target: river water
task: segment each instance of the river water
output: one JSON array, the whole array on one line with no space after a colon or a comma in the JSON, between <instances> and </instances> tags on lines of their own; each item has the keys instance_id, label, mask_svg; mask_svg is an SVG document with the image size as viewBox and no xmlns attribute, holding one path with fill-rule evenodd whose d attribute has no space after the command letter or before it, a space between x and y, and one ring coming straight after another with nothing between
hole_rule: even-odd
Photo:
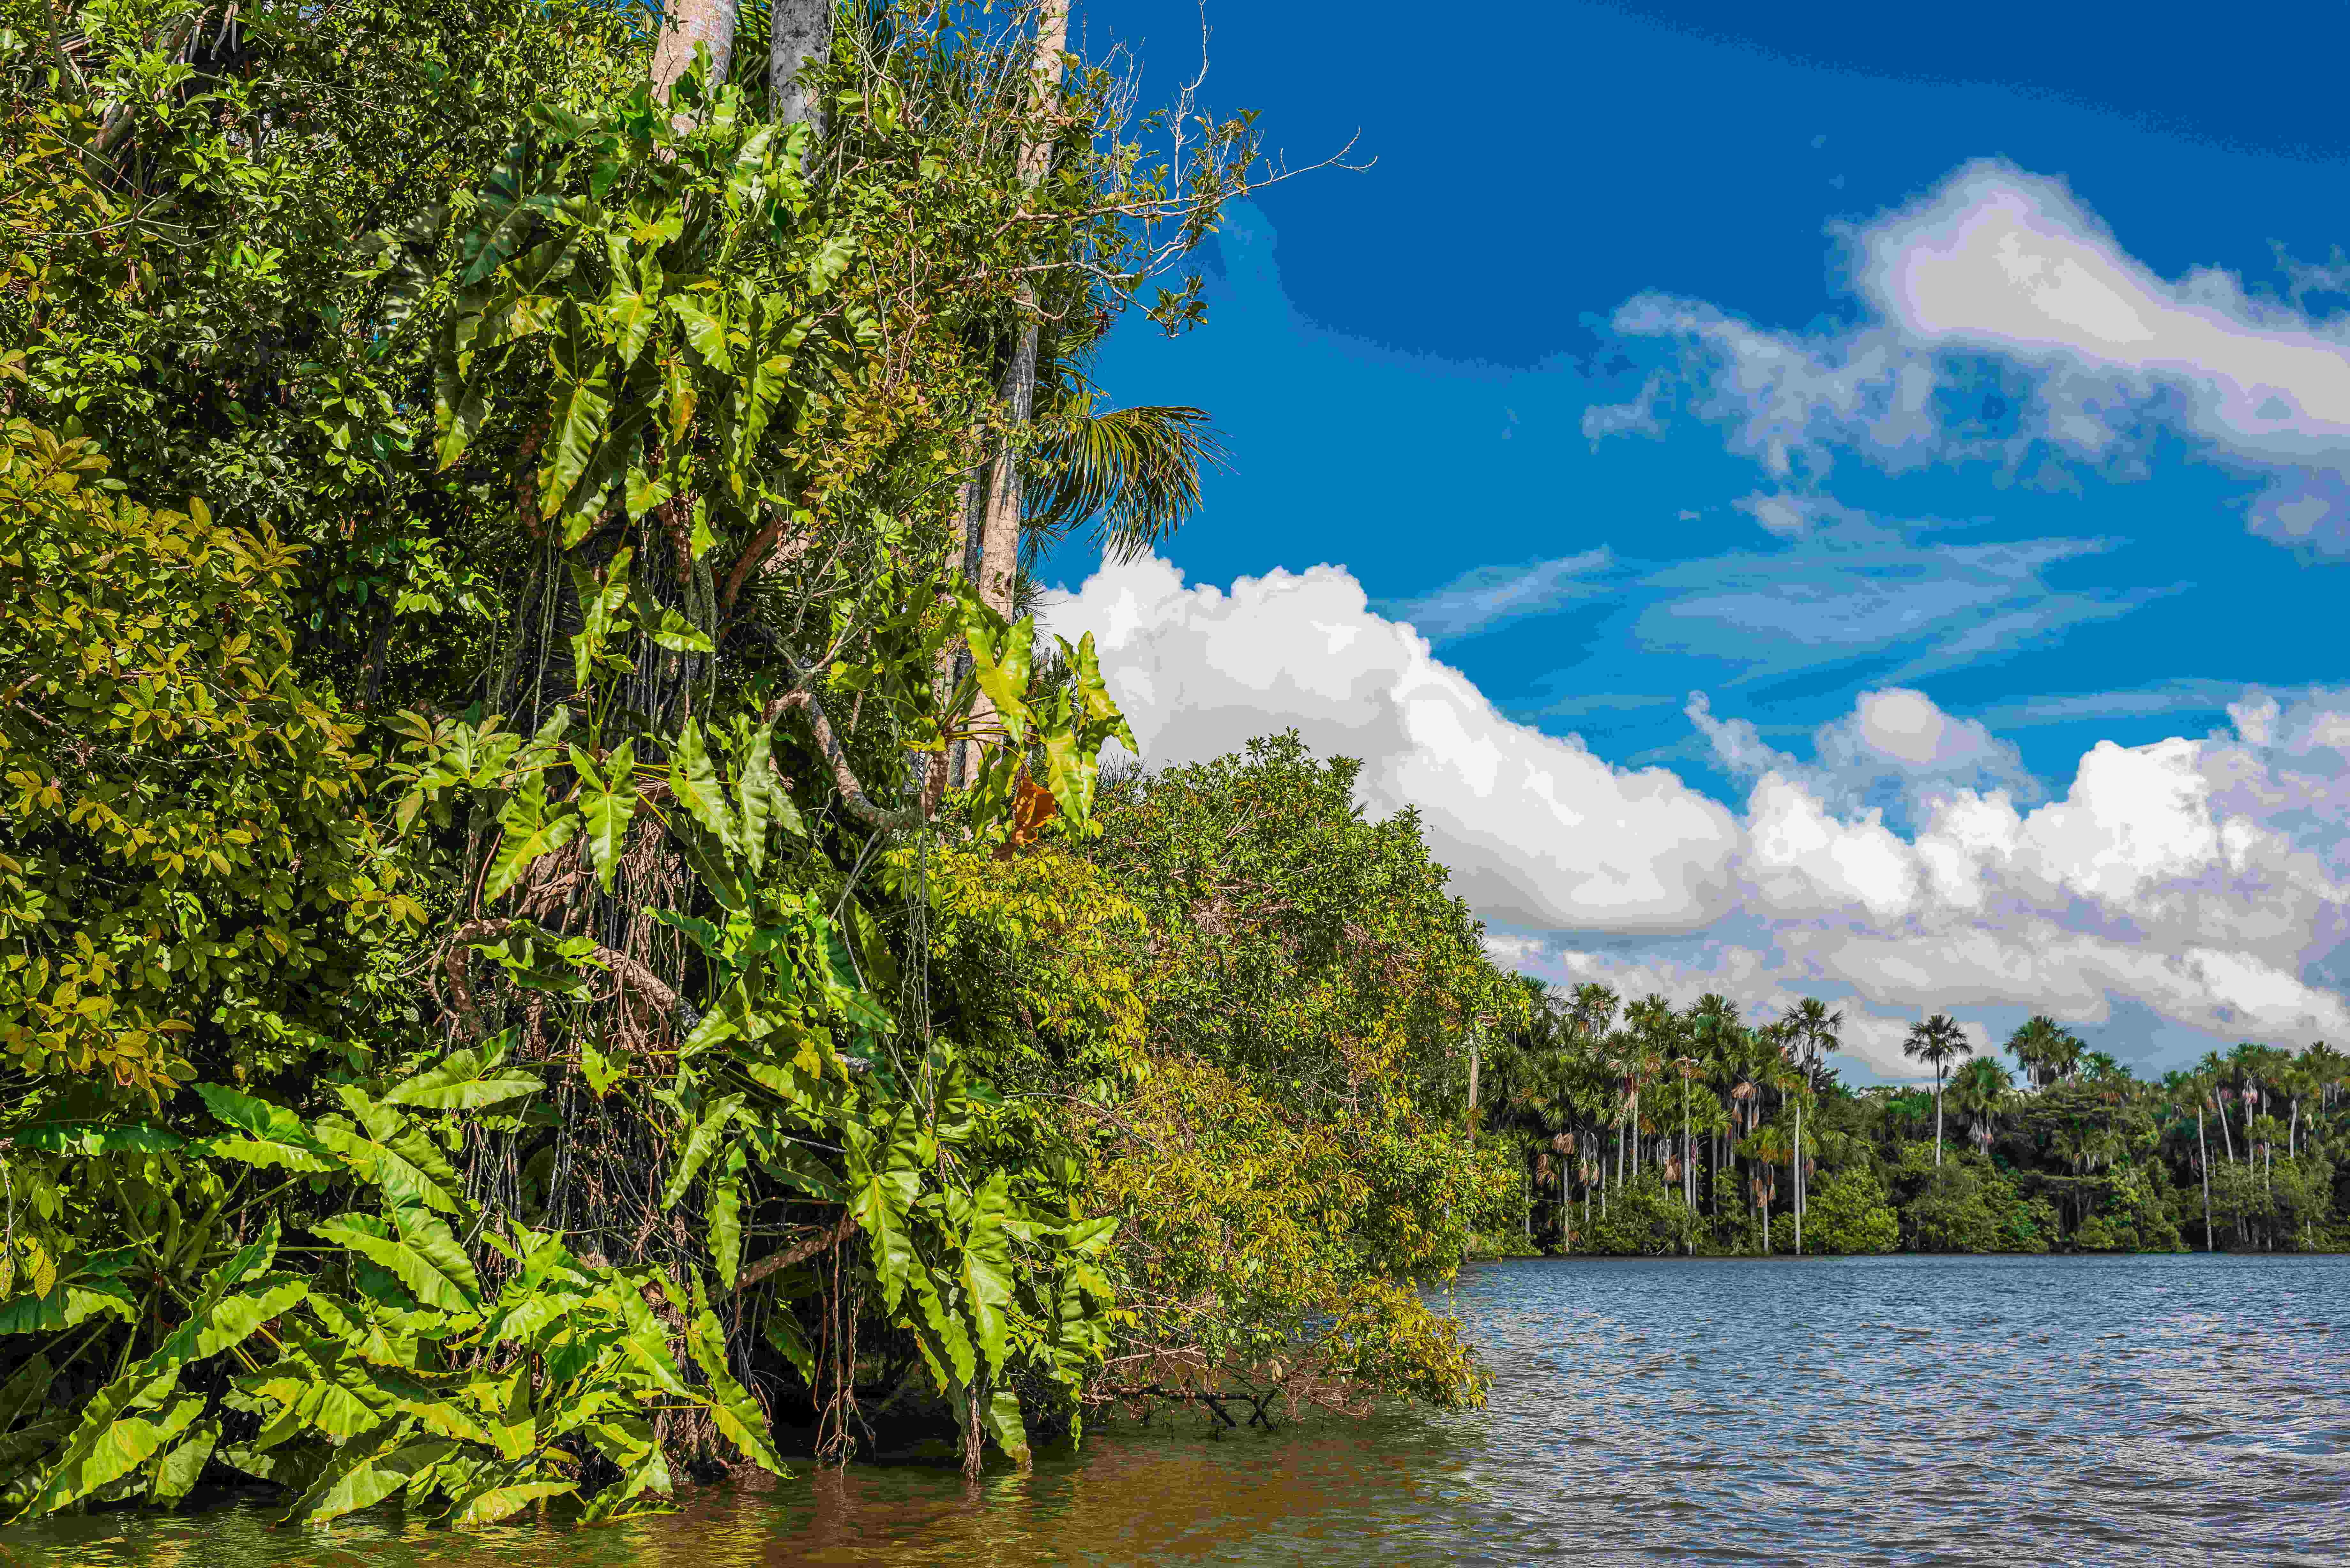
<instances>
[{"instance_id":1,"label":"river water","mask_svg":"<svg viewBox=\"0 0 2350 1568\"><path fill-rule=\"evenodd\" d=\"M370 1516L308 1533L273 1527L266 1511L234 1508L174 1518L109 1514L0 1532L0 1562L198 1568L290 1564L703 1568L803 1563L1668 1563L2340 1564L2350 1561L2350 1257L2097 1259L1921 1258L1785 1262L1523 1262L1471 1267L1455 1293L1498 1378L1488 1409L1454 1417L1397 1413L1363 1423L1320 1421L1211 1440L1198 1423L1097 1434L1081 1455L966 1488L951 1470L904 1465L799 1476L760 1491L702 1492L680 1515L594 1531L524 1524L463 1538Z\"/></svg>"}]
</instances>

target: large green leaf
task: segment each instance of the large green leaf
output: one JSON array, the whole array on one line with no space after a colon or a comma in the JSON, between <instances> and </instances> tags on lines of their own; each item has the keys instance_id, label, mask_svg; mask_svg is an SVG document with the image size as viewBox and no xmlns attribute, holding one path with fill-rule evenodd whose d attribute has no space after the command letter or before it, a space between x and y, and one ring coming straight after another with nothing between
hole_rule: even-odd
<instances>
[{"instance_id":1,"label":"large green leaf","mask_svg":"<svg viewBox=\"0 0 2350 1568\"><path fill-rule=\"evenodd\" d=\"M997 1388L980 1408L984 1428L1004 1452L1024 1469L1031 1462L1031 1452L1017 1396L1009 1388Z\"/></svg>"},{"instance_id":2,"label":"large green leaf","mask_svg":"<svg viewBox=\"0 0 2350 1568\"><path fill-rule=\"evenodd\" d=\"M607 755L601 774L576 746L570 752L581 781L577 798L586 833L586 842L603 892L610 893L639 798L635 785L633 741L626 741Z\"/></svg>"},{"instance_id":3,"label":"large green leaf","mask_svg":"<svg viewBox=\"0 0 2350 1568\"><path fill-rule=\"evenodd\" d=\"M390 1271L421 1302L446 1312L470 1312L479 1306L480 1282L474 1267L445 1221L420 1207L403 1207L396 1210L396 1225L370 1216L349 1213L311 1227L317 1234Z\"/></svg>"},{"instance_id":4,"label":"large green leaf","mask_svg":"<svg viewBox=\"0 0 2350 1568\"><path fill-rule=\"evenodd\" d=\"M661 1199L663 1210L673 1209L702 1168L717 1150L726 1128L745 1104L743 1095L728 1095L713 1104L692 1129Z\"/></svg>"},{"instance_id":5,"label":"large green leaf","mask_svg":"<svg viewBox=\"0 0 2350 1568\"><path fill-rule=\"evenodd\" d=\"M556 517L601 442L613 411L609 385L599 364L591 374L580 380L556 379L550 438L541 452L538 502L542 515Z\"/></svg>"},{"instance_id":6,"label":"large green leaf","mask_svg":"<svg viewBox=\"0 0 2350 1568\"><path fill-rule=\"evenodd\" d=\"M131 1472L193 1423L207 1401L193 1395L176 1402L159 1422L137 1412L161 1403L177 1384L177 1364L159 1372L144 1362L93 1397L64 1449L39 1475L19 1517L37 1517L68 1506Z\"/></svg>"},{"instance_id":7,"label":"large green leaf","mask_svg":"<svg viewBox=\"0 0 2350 1568\"><path fill-rule=\"evenodd\" d=\"M849 1210L868 1239L886 1308L895 1313L910 1277L920 1265L915 1254L908 1227L911 1207L921 1188L920 1173L908 1169L872 1170L852 1140L848 1152Z\"/></svg>"},{"instance_id":8,"label":"large green leaf","mask_svg":"<svg viewBox=\"0 0 2350 1568\"><path fill-rule=\"evenodd\" d=\"M728 1146L719 1175L712 1180L710 1205L711 1220L709 1243L717 1274L722 1285L732 1291L739 1272L743 1242L741 1213L743 1179L747 1160L743 1144L739 1140Z\"/></svg>"},{"instance_id":9,"label":"large green leaf","mask_svg":"<svg viewBox=\"0 0 2350 1568\"><path fill-rule=\"evenodd\" d=\"M382 1096L384 1104L435 1110L476 1110L540 1091L545 1085L536 1075L523 1069L500 1065L503 1051L482 1052L467 1046L452 1052L440 1063L403 1080Z\"/></svg>"},{"instance_id":10,"label":"large green leaf","mask_svg":"<svg viewBox=\"0 0 2350 1568\"><path fill-rule=\"evenodd\" d=\"M337 1091L351 1116L321 1117L313 1127L313 1137L343 1158L353 1173L380 1188L394 1206L422 1205L453 1216L463 1211L463 1183L430 1135L393 1107L377 1104L354 1086L345 1085Z\"/></svg>"},{"instance_id":11,"label":"large green leaf","mask_svg":"<svg viewBox=\"0 0 2350 1568\"><path fill-rule=\"evenodd\" d=\"M187 1496L194 1488L220 1440L222 1430L219 1420L204 1420L192 1428L157 1461L150 1490L151 1500L161 1503L175 1503Z\"/></svg>"},{"instance_id":12,"label":"large green leaf","mask_svg":"<svg viewBox=\"0 0 2350 1568\"><path fill-rule=\"evenodd\" d=\"M741 832L729 807L698 721L688 717L671 756L671 783L673 794L691 815L722 845L733 850L742 848Z\"/></svg>"},{"instance_id":13,"label":"large green leaf","mask_svg":"<svg viewBox=\"0 0 2350 1568\"><path fill-rule=\"evenodd\" d=\"M536 1479L489 1485L458 1501L449 1518L455 1528L475 1528L501 1522L535 1501L577 1492L577 1481L556 1479Z\"/></svg>"},{"instance_id":14,"label":"large green leaf","mask_svg":"<svg viewBox=\"0 0 2350 1568\"><path fill-rule=\"evenodd\" d=\"M1009 1202L1008 1172L998 1168L973 1195L970 1225L964 1236L958 1279L979 1347L992 1370L1001 1372L1005 1354L1006 1315L1014 1293L1013 1260L1005 1219Z\"/></svg>"},{"instance_id":15,"label":"large green leaf","mask_svg":"<svg viewBox=\"0 0 2350 1568\"><path fill-rule=\"evenodd\" d=\"M0 1304L0 1336L57 1332L77 1326L100 1313L110 1314L126 1323L135 1321L138 1308L128 1286L118 1280L59 1279L47 1293L25 1293Z\"/></svg>"},{"instance_id":16,"label":"large green leaf","mask_svg":"<svg viewBox=\"0 0 2350 1568\"><path fill-rule=\"evenodd\" d=\"M486 875L484 892L493 900L506 892L538 858L562 848L579 830L582 819L569 803L549 804L544 773L530 772L509 798L499 816L504 835Z\"/></svg>"},{"instance_id":17,"label":"large green leaf","mask_svg":"<svg viewBox=\"0 0 2350 1568\"><path fill-rule=\"evenodd\" d=\"M339 1168L336 1159L312 1137L302 1120L289 1109L222 1085L199 1083L195 1090L216 1117L244 1133L244 1137L216 1137L206 1146L210 1152L264 1168L274 1166L296 1172L324 1173Z\"/></svg>"},{"instance_id":18,"label":"large green leaf","mask_svg":"<svg viewBox=\"0 0 2350 1568\"><path fill-rule=\"evenodd\" d=\"M234 1293L226 1295L213 1304L198 1326L193 1358L200 1359L220 1354L244 1342L261 1327L301 1302L309 1292L308 1279L289 1273L265 1274Z\"/></svg>"},{"instance_id":19,"label":"large green leaf","mask_svg":"<svg viewBox=\"0 0 2350 1568\"><path fill-rule=\"evenodd\" d=\"M715 1426L741 1452L775 1475L786 1474L783 1460L773 1446L764 1416L746 1390L735 1380L729 1369L724 1335L710 1306L698 1272L692 1278L693 1309L686 1325L688 1350L708 1381L705 1398Z\"/></svg>"},{"instance_id":20,"label":"large green leaf","mask_svg":"<svg viewBox=\"0 0 2350 1568\"><path fill-rule=\"evenodd\" d=\"M380 1502L410 1485L421 1472L455 1452L458 1445L447 1439L416 1435L404 1421L388 1423L347 1443L287 1514L287 1522L319 1524Z\"/></svg>"}]
</instances>

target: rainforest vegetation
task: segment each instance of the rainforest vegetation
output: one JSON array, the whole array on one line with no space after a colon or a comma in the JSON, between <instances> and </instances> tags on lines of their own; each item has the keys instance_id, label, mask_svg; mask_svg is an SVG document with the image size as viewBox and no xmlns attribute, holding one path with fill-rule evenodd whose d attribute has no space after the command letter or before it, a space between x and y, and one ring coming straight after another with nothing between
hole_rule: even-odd
<instances>
[{"instance_id":1,"label":"rainforest vegetation","mask_svg":"<svg viewBox=\"0 0 2350 1568\"><path fill-rule=\"evenodd\" d=\"M1473 1404L1484 1374L1423 1290L1517 1215L1513 1158L1467 1130L1465 1043L1523 1005L1408 820L1364 821L1347 769L1278 739L1210 767L1104 783L1096 759L1125 729L1086 642L1044 639L1027 612L1027 557L1068 535L1134 551L1181 521L1217 449L1199 410L1112 404L1086 372L1101 336L1130 307L1180 331L1201 315L1182 263L1228 199L1271 177L1249 118L1135 109L1130 81L1069 51L1068 6L680 3L671 16L598 0L5 0L0 6L0 1520L265 1485L305 1522L387 1502L472 1526L551 1502L606 1521L663 1506L681 1477L943 1443L971 1469L1078 1437L1089 1411L1184 1406L1223 1424L1394 1396Z\"/></svg>"},{"instance_id":2,"label":"rainforest vegetation","mask_svg":"<svg viewBox=\"0 0 2350 1568\"><path fill-rule=\"evenodd\" d=\"M681 0L661 13L607 0L0 0L0 1521L267 1487L299 1522L388 1503L470 1527L551 1505L608 1521L665 1507L682 1478L937 1446L972 1470L1080 1438L1088 1415L1183 1407L1224 1426L1395 1397L1473 1406L1487 1377L1430 1286L1482 1244L1644 1251L1886 1247L2318 1246L2335 1234L2334 1059L2249 1054L2158 1087L2044 1054L2030 1093L1970 1063L1947 1086L1954 1135L1933 1145L1921 1096L1846 1093L1821 1065L1833 1018L1749 1028L1727 1008L1557 998L1499 971L1409 815L1367 820L1352 768L1279 735L1204 765L1105 776L1097 759L1128 731L1086 642L1039 637L1029 568L1046 545L1139 551L1181 523L1219 450L1201 410L1111 401L1087 374L1103 334L1131 311L1178 332L1203 313L1187 259L1227 202L1271 178L1252 118L1138 106L1129 76L1071 51L1067 4L947 8L905 0Z\"/></svg>"},{"instance_id":3,"label":"rainforest vegetation","mask_svg":"<svg viewBox=\"0 0 2350 1568\"><path fill-rule=\"evenodd\" d=\"M1842 1015L1809 998L1773 1021L1748 1023L1726 998L1708 994L1680 1011L1656 995L1629 1002L1596 982L1563 992L1524 979L1528 1023L1496 1043L1486 1066L1485 1127L1516 1146L1530 1196L1522 1240L1556 1251L1624 1255L2042 1251L2336 1251L2350 1249L2350 1059L2322 1042L2299 1052L2251 1043L2149 1083L2043 1015L2027 1020L1995 1054L1972 1054L1960 1025L1941 1013L1909 1028L1903 1052L1934 1075L1929 1086L1848 1088L1825 1059L1841 1045Z\"/></svg>"}]
</instances>

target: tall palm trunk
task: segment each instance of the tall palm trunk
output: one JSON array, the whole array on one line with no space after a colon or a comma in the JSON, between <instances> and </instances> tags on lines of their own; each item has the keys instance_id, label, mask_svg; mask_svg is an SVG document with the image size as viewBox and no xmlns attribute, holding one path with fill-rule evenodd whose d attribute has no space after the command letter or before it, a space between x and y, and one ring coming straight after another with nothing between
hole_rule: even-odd
<instances>
[{"instance_id":1,"label":"tall palm trunk","mask_svg":"<svg viewBox=\"0 0 2350 1568\"><path fill-rule=\"evenodd\" d=\"M2231 1165L2237 1163L2228 1120L2225 1096L2216 1092L2213 1097L2215 1109L2222 1128L2224 1151Z\"/></svg>"},{"instance_id":2,"label":"tall palm trunk","mask_svg":"<svg viewBox=\"0 0 2350 1568\"><path fill-rule=\"evenodd\" d=\"M1804 1177L1801 1103L1799 1097L1794 1110L1794 1142L1793 1189L1794 1253L1799 1256L1803 1253Z\"/></svg>"},{"instance_id":3,"label":"tall palm trunk","mask_svg":"<svg viewBox=\"0 0 2350 1568\"><path fill-rule=\"evenodd\" d=\"M1938 1170L1942 1162L1942 1136L1943 1130L1942 1089L1943 1076L1941 1067L1938 1063L1935 1096L1935 1165Z\"/></svg>"},{"instance_id":4,"label":"tall palm trunk","mask_svg":"<svg viewBox=\"0 0 2350 1568\"><path fill-rule=\"evenodd\" d=\"M830 54L834 0L771 0L771 34L769 81L774 120L780 125L806 121L810 125L808 157L814 159L816 142L823 134L819 109L799 80L801 71L811 59L822 60Z\"/></svg>"},{"instance_id":5,"label":"tall palm trunk","mask_svg":"<svg viewBox=\"0 0 2350 1568\"><path fill-rule=\"evenodd\" d=\"M668 0L650 70L654 99L664 99L694 57L697 45L707 45L711 55L712 85L725 80L730 67L738 12L738 0Z\"/></svg>"},{"instance_id":6,"label":"tall palm trunk","mask_svg":"<svg viewBox=\"0 0 2350 1568\"><path fill-rule=\"evenodd\" d=\"M980 596L1008 618L1013 607L1022 511L1022 484L1011 431L1007 428L991 463L980 524L978 572ZM1060 78L1069 16L1069 0L1040 0L1032 77L1034 125L1020 151L1018 168L1023 185L1032 189L1041 182L1051 156L1050 98ZM1003 389L1008 427L1024 424L1033 413L1039 342L1034 291L1024 286L1018 296L1022 320Z\"/></svg>"}]
</instances>

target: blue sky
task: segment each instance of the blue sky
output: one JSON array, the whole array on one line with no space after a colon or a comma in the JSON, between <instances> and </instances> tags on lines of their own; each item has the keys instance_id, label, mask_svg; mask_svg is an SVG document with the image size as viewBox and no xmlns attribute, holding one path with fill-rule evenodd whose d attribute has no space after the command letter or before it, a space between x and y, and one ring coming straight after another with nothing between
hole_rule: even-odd
<instances>
[{"instance_id":1,"label":"blue sky","mask_svg":"<svg viewBox=\"0 0 2350 1568\"><path fill-rule=\"evenodd\" d=\"M1876 7L1771 11L1564 5L1505 9L1472 35L1424 37L1401 6L1210 5L1212 103L1262 109L1274 144L1306 164L1355 136L1370 170L1305 174L1234 210L1210 253L1210 325L1172 342L1138 320L1113 337L1099 377L1119 400L1191 402L1211 410L1234 455L1163 558L1194 588L1328 566L1359 587L1367 626L1407 622L1503 722L1586 752L1625 780L1654 768L1735 817L1723 889L1673 919L1617 919L1565 893L1495 898L1487 917L1558 977L1746 974L1756 996L1833 988L1821 930L1848 949L1941 917L1908 905L1792 906L1766 875L1764 779L1792 782L1856 836L1876 821L1922 867L1952 789L2116 823L2083 765L2104 744L2158 772L2179 739L2213 846L2235 811L2303 869L2289 892L2250 883L2243 861L2161 872L2245 910L2302 909L2345 869L2330 794L2229 807L2249 765L2330 779L2336 602L2350 576L2350 508L2330 377L2343 340L2350 155L2328 73L2346 31L2332 12L2286 46L2110 8L1971 8L1959 37L1925 33ZM2131 1056L2163 1060L2233 1024L2291 1034L2336 1019L2331 922L2294 914L2257 959L2310 992L2230 1010L2220 981L2126 981L2087 1003L2116 956L2052 983ZM2144 356L2093 321L2019 326L1983 285L2015 250L1980 249L1933 273L1936 237L1981 213L2010 216L2040 265L2113 276L2154 324ZM2095 878L2152 841L2126 822L2102 847L2074 841L2031 918L2115 950L2166 947L2173 973L2218 974L2210 929L2167 927ZM1090 48L1122 38L1146 61L1146 100L1198 61L1196 5L1095 0L1078 9ZM1887 760L1884 724L1920 714L1934 755ZM1981 1029L2001 1033L2028 986L1978 985ZM2267 701L2296 737L2251 732L2228 707ZM1072 550L1052 570L1076 588L1093 565ZM1889 983L1855 1002L1916 1013Z\"/></svg>"}]
</instances>

